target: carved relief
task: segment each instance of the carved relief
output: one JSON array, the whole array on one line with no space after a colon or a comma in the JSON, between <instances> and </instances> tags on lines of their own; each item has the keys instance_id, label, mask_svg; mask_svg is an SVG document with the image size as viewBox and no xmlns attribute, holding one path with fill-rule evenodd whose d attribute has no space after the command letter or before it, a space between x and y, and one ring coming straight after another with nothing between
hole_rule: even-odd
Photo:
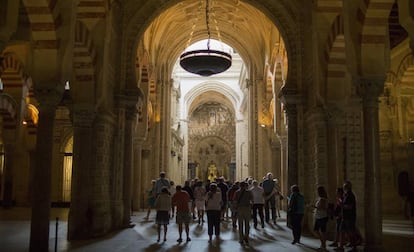
<instances>
[{"instance_id":1,"label":"carved relief","mask_svg":"<svg viewBox=\"0 0 414 252\"><path fill-rule=\"evenodd\" d=\"M209 163L214 162L217 168L217 174L221 176L223 175L227 175L228 165L231 161L235 159L235 117L233 111L219 103L205 103L194 110L189 119L188 129L189 131L189 159L199 163L199 169L196 175L205 180L208 176L207 172Z\"/></svg>"}]
</instances>

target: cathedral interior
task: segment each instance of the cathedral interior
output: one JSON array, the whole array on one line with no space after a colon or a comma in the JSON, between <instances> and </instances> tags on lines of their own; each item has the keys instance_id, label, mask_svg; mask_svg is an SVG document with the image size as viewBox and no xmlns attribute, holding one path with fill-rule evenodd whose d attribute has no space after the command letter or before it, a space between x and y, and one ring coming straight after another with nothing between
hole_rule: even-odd
<instances>
[{"instance_id":1,"label":"cathedral interior","mask_svg":"<svg viewBox=\"0 0 414 252\"><path fill-rule=\"evenodd\" d=\"M28 207L31 212L30 251L48 251L51 207L69 208L67 231L67 240L92 239L129 226L131 210L145 209L148 186L163 170L177 185L196 177L205 180L223 176L233 182L250 176L259 180L269 171L280 181L283 194L287 195L291 185L298 184L308 203L316 200L316 185L324 185L333 201L336 189L349 179L357 196L358 227L363 231L366 250L377 251L382 248L382 220L386 216L411 219L408 202L414 191L414 2L409 0L208 0L208 21L205 17L206 0L0 0L0 205L8 211ZM209 38L215 47L232 55L232 65L226 72L206 77L189 73L179 66L180 55L191 47L204 48ZM311 213L304 226L312 226Z\"/></svg>"}]
</instances>

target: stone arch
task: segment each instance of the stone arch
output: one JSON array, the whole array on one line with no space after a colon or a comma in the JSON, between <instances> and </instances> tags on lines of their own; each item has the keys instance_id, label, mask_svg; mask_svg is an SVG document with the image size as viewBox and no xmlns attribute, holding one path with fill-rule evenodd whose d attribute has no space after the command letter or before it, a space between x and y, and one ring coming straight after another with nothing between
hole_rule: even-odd
<instances>
[{"instance_id":1,"label":"stone arch","mask_svg":"<svg viewBox=\"0 0 414 252\"><path fill-rule=\"evenodd\" d=\"M28 132L29 135L36 136L37 132L37 127L39 116L39 112L37 108L37 107L32 104L27 104L26 107L24 117L24 121L26 125Z\"/></svg>"},{"instance_id":2,"label":"stone arch","mask_svg":"<svg viewBox=\"0 0 414 252\"><path fill-rule=\"evenodd\" d=\"M395 1L393 0L371 0L369 1L361 1L361 5L359 10L362 18L359 20L362 26L361 33L361 63L360 74L364 76L382 75L387 71L389 59L388 47L389 43L388 24L388 20L389 14Z\"/></svg>"},{"instance_id":3,"label":"stone arch","mask_svg":"<svg viewBox=\"0 0 414 252\"><path fill-rule=\"evenodd\" d=\"M7 54L3 55L3 59L0 62L0 76L8 69L12 70L13 72L14 73L21 77L24 76L24 70L23 66L20 61L16 58L14 54L10 53L5 53ZM8 80L4 77L2 77L2 80L4 81Z\"/></svg>"},{"instance_id":4,"label":"stone arch","mask_svg":"<svg viewBox=\"0 0 414 252\"><path fill-rule=\"evenodd\" d=\"M74 81L71 86L71 91L77 93L73 97L79 98L78 102L89 103L94 103L96 94L95 71L96 54L91 36L86 26L81 22L77 20L75 27L75 37L73 53L73 61Z\"/></svg>"},{"instance_id":5,"label":"stone arch","mask_svg":"<svg viewBox=\"0 0 414 252\"><path fill-rule=\"evenodd\" d=\"M196 156L196 160L193 160L203 166L198 168L202 171L198 171L201 179L207 179L207 165L211 163L211 162L218 165L218 176L225 176L228 178L230 175L230 171L226 171L224 166L229 164L233 160L223 160L224 157L231 157L232 151L234 151L231 144L227 140L217 136L204 135L198 139L197 144L193 146L189 152L194 153L193 157ZM209 158L202 160L202 156L209 157Z\"/></svg>"},{"instance_id":6,"label":"stone arch","mask_svg":"<svg viewBox=\"0 0 414 252\"><path fill-rule=\"evenodd\" d=\"M23 97L23 87L27 85L26 80L26 75L24 71L24 66L16 56L15 54L11 53L6 53L3 58L0 65L0 77L3 83L3 92L11 95L14 99L19 100L27 97Z\"/></svg>"},{"instance_id":7,"label":"stone arch","mask_svg":"<svg viewBox=\"0 0 414 252\"><path fill-rule=\"evenodd\" d=\"M7 94L1 94L0 97L0 114L2 118L2 128L5 130L15 130L17 125L17 103L14 99L14 98Z\"/></svg>"},{"instance_id":8,"label":"stone arch","mask_svg":"<svg viewBox=\"0 0 414 252\"><path fill-rule=\"evenodd\" d=\"M405 75L409 75L414 74L412 71L414 69L412 69L414 65L414 56L411 54L407 54L401 62L398 69L397 68L396 78L400 83Z\"/></svg>"},{"instance_id":9,"label":"stone arch","mask_svg":"<svg viewBox=\"0 0 414 252\"><path fill-rule=\"evenodd\" d=\"M400 131L403 136L410 137L414 136L414 120L410 119L414 117L414 99L412 95L412 90L414 87L414 56L411 54L407 54L401 62L396 74L396 84L397 96L400 97L399 100L401 106L404 106L406 115L403 115L401 119L408 121L404 123L401 122L400 125L405 125L400 127Z\"/></svg>"},{"instance_id":10,"label":"stone arch","mask_svg":"<svg viewBox=\"0 0 414 252\"><path fill-rule=\"evenodd\" d=\"M188 115L191 113L191 109L196 98L199 97L203 93L210 91L220 93L228 99L232 106L230 107L233 111L237 111L240 101L240 96L233 89L222 83L218 82L204 82L197 85L192 89L188 92L184 98L185 103L186 103L183 109L183 115ZM236 117L237 119L237 115L235 113Z\"/></svg>"},{"instance_id":11,"label":"stone arch","mask_svg":"<svg viewBox=\"0 0 414 252\"><path fill-rule=\"evenodd\" d=\"M143 35L150 23L155 19L157 14L170 7L183 1L175 0L159 6L147 2L134 9L134 6L124 6L128 9L131 8L130 13L134 13L127 16L128 23L126 24L123 41L121 56L124 60L121 61L127 65L121 66L126 70L121 78L121 83L128 83L134 80L129 80L134 77L134 70L135 52L140 39ZM273 22L281 33L285 41L286 49L289 55L298 59L291 62L301 62L302 48L299 44L299 39L300 33L297 22L297 18L299 9L290 1L271 1L260 3L256 1L244 1L260 11ZM291 85L300 85L297 80L299 66L290 66L287 78L290 80ZM249 59L245 57L244 60Z\"/></svg>"}]
</instances>

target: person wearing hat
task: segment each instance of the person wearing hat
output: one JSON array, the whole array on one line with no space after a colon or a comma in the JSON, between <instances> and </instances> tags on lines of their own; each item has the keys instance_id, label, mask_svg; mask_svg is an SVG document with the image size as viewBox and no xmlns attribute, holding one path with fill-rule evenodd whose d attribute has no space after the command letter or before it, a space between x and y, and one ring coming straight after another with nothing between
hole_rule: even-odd
<instances>
[{"instance_id":1,"label":"person wearing hat","mask_svg":"<svg viewBox=\"0 0 414 252\"><path fill-rule=\"evenodd\" d=\"M222 199L221 192L218 188L216 183L211 183L210 186L210 190L207 194L206 201L206 206L207 220L208 228L209 242L213 241L212 240L213 230L214 228L214 233L216 237L216 239L220 239L220 221L221 213Z\"/></svg>"}]
</instances>

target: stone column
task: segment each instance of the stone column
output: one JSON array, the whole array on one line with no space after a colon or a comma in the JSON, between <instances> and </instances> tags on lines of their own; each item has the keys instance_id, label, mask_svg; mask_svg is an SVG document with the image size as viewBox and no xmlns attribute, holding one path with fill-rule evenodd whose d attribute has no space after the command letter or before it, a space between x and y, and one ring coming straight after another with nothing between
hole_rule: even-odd
<instances>
[{"instance_id":1,"label":"stone column","mask_svg":"<svg viewBox=\"0 0 414 252\"><path fill-rule=\"evenodd\" d=\"M330 111L330 115L332 115L328 118L327 127L327 144L328 148L327 153L328 151L327 161L328 171L327 175L328 179L327 188L326 188L328 192L335 192L338 185L342 185L344 180L341 172L344 168L344 153L338 150L342 150L341 139L338 139L338 123L336 118L340 115L335 113L334 111Z\"/></svg>"},{"instance_id":2,"label":"stone column","mask_svg":"<svg viewBox=\"0 0 414 252\"><path fill-rule=\"evenodd\" d=\"M296 105L291 105L289 104L284 107L287 118L287 123L288 127L287 131L288 149L287 153L288 169L288 185L289 187L294 184L298 184L298 166L297 162L298 156L298 145L297 122L297 112Z\"/></svg>"},{"instance_id":3,"label":"stone column","mask_svg":"<svg viewBox=\"0 0 414 252\"><path fill-rule=\"evenodd\" d=\"M132 197L132 188L133 166L134 162L133 149L133 134L135 126L137 115L137 98L131 97L127 97L129 98L124 98L123 102L126 108L126 114L124 152L124 161L123 184L123 203L124 207L123 216L123 227L130 227L134 226L131 222L130 215L131 217Z\"/></svg>"},{"instance_id":4,"label":"stone column","mask_svg":"<svg viewBox=\"0 0 414 252\"><path fill-rule=\"evenodd\" d=\"M151 170L155 169L150 166L151 160L150 160L152 155L151 151L147 149L143 149L141 155L141 171L142 177L140 181L141 185L141 192L142 192L140 196L144 198L144 203L143 201L144 206L147 206L146 199L147 201L147 194L146 190L150 188L151 184L151 180L157 178Z\"/></svg>"},{"instance_id":5,"label":"stone column","mask_svg":"<svg viewBox=\"0 0 414 252\"><path fill-rule=\"evenodd\" d=\"M75 106L72 112L73 132L73 155L71 193L71 202L68 220L68 240L89 238L90 228L92 221L90 206L90 194L93 190L90 179L90 175L93 163L91 158L93 155L92 149L93 135L93 123L96 117L96 114L93 108Z\"/></svg>"},{"instance_id":6,"label":"stone column","mask_svg":"<svg viewBox=\"0 0 414 252\"><path fill-rule=\"evenodd\" d=\"M280 182L282 172L281 171L282 165L281 167L282 161L281 163L282 160L281 155L282 155L280 139L273 133L272 134L271 146L272 156L272 172L274 176L275 179L276 177L279 181Z\"/></svg>"},{"instance_id":7,"label":"stone column","mask_svg":"<svg viewBox=\"0 0 414 252\"><path fill-rule=\"evenodd\" d=\"M50 208L51 200L52 155L53 147L53 127L56 107L61 98L61 94L53 89L37 89L35 94L37 99L39 102L39 117L37 130L36 153L35 167L34 168L32 182L32 207L31 224L30 243L29 250L34 252L41 251L48 251L49 245Z\"/></svg>"},{"instance_id":8,"label":"stone column","mask_svg":"<svg viewBox=\"0 0 414 252\"><path fill-rule=\"evenodd\" d=\"M5 143L4 146L4 184L2 190L3 196L2 198L3 202L3 207L8 208L12 206L13 202L12 203L13 195L13 172L14 168L13 168L15 148L14 144L10 143Z\"/></svg>"},{"instance_id":9,"label":"stone column","mask_svg":"<svg viewBox=\"0 0 414 252\"><path fill-rule=\"evenodd\" d=\"M297 104L299 104L301 97L298 95L296 90L283 87L279 95L281 100L286 117L287 121L287 188L287 192L290 193L290 186L299 183L298 178L298 162L297 164L298 156L298 119Z\"/></svg>"},{"instance_id":10,"label":"stone column","mask_svg":"<svg viewBox=\"0 0 414 252\"><path fill-rule=\"evenodd\" d=\"M279 180L280 180L280 184L282 192L283 195L287 196L289 193L289 185L287 180L288 176L288 154L287 140L287 136L282 136L280 137L281 145L281 167L280 172L281 172Z\"/></svg>"},{"instance_id":11,"label":"stone column","mask_svg":"<svg viewBox=\"0 0 414 252\"><path fill-rule=\"evenodd\" d=\"M142 145L144 141L144 140L136 137L135 139L134 137L133 158L133 181L132 186L133 184L132 195L132 206L134 211L138 211L139 209L143 209L146 207L144 203L141 199L142 199L142 184L141 180L143 179L142 164L141 166L142 158Z\"/></svg>"},{"instance_id":12,"label":"stone column","mask_svg":"<svg viewBox=\"0 0 414 252\"><path fill-rule=\"evenodd\" d=\"M365 174L365 200L364 204L365 214L365 251L382 251L382 220L381 187L381 171L379 163L379 137L378 96L382 93L384 85L384 77L379 78L363 78L359 79L358 87L358 91L363 99L364 142Z\"/></svg>"}]
</instances>

